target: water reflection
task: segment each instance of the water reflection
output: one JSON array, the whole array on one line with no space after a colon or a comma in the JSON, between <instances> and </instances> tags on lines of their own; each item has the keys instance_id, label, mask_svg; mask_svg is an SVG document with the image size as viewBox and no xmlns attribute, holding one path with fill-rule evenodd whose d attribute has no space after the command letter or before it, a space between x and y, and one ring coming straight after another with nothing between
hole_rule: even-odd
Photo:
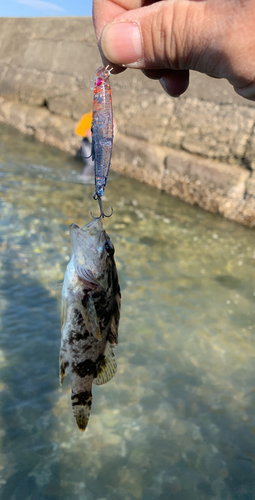
<instances>
[{"instance_id":1,"label":"water reflection","mask_svg":"<svg viewBox=\"0 0 255 500\"><path fill-rule=\"evenodd\" d=\"M77 430L70 406L70 385L67 379L62 389L58 387L58 356L60 337L60 288L56 285L62 280L70 252L68 225L72 222L82 225L90 220L89 210L98 207L92 198L94 186L78 184L81 167L66 155L1 126L1 224L0 228L1 282L0 298L1 324L0 347L1 393L1 499L130 500L201 500L205 499L244 500L255 498L254 333L254 261L255 256L254 231L204 212L131 180L112 174L106 189L107 200L103 203L107 214L113 204L114 215L104 223L116 248L116 258L123 298L120 328L120 343L117 349L118 373L108 385L93 388L94 399L89 425L84 435Z\"/></svg>"}]
</instances>

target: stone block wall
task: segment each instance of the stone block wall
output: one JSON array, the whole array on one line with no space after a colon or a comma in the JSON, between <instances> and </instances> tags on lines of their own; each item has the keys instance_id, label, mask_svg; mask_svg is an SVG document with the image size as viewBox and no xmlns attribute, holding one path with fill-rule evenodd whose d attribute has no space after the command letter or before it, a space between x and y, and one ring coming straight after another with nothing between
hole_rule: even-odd
<instances>
[{"instance_id":1,"label":"stone block wall","mask_svg":"<svg viewBox=\"0 0 255 500\"><path fill-rule=\"evenodd\" d=\"M255 104L236 96L227 82L211 79L199 74L192 74L190 88L184 95L177 99L167 96L157 82L147 79L140 71L128 70L111 78L114 114L117 125L117 132L114 142L112 168L165 191L204 208L253 227L255 223L255 199L253 171L255 167ZM25 133L32 134L40 140L74 153L79 146L80 140L74 133L75 126L81 115L91 110L93 96L90 87L91 76L101 63L91 18L60 18L26 19L0 18L0 121L8 123Z\"/></svg>"}]
</instances>

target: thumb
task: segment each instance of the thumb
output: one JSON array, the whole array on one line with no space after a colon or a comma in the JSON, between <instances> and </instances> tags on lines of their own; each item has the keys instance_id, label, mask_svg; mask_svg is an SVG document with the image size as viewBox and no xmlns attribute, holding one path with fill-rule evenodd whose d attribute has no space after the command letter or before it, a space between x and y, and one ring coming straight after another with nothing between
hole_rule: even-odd
<instances>
[{"instance_id":1,"label":"thumb","mask_svg":"<svg viewBox=\"0 0 255 500\"><path fill-rule=\"evenodd\" d=\"M201 71L210 73L210 68L205 68L207 58L203 58L203 53L208 46L208 41L217 39L216 29L219 23L214 23L212 17L206 12L209 2L182 0L178 1L168 0L140 8L128 11L118 16L104 28L101 39L101 49L105 58L116 65L144 69L172 69L176 70L189 69L197 69ZM201 62L201 55L205 62ZM220 3L216 0L216 4Z\"/></svg>"}]
</instances>

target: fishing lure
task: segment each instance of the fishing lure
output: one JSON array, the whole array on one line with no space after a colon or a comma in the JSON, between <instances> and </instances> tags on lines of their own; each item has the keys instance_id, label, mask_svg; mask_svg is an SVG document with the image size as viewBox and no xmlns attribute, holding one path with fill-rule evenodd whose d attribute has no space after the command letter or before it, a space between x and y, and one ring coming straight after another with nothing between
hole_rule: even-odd
<instances>
[{"instance_id":1,"label":"fishing lure","mask_svg":"<svg viewBox=\"0 0 255 500\"><path fill-rule=\"evenodd\" d=\"M94 90L92 128L91 126L92 136L92 160L94 160L95 172L95 192L93 198L99 202L100 213L100 217L110 217L113 211L111 208L111 214L106 216L103 211L101 197L103 196L108 176L112 153L113 137L113 116L111 92L109 77L112 69L108 70L108 66L105 68L100 66L94 74L91 81L91 89Z\"/></svg>"}]
</instances>

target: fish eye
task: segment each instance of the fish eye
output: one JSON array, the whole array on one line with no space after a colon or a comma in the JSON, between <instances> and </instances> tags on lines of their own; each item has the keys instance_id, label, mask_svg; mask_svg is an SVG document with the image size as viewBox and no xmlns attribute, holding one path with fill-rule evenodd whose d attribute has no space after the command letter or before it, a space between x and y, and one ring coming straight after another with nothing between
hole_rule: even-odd
<instances>
[{"instance_id":1,"label":"fish eye","mask_svg":"<svg viewBox=\"0 0 255 500\"><path fill-rule=\"evenodd\" d=\"M107 240L105 243L105 249L107 253L109 256L113 256L114 254L114 247L110 240Z\"/></svg>"}]
</instances>

